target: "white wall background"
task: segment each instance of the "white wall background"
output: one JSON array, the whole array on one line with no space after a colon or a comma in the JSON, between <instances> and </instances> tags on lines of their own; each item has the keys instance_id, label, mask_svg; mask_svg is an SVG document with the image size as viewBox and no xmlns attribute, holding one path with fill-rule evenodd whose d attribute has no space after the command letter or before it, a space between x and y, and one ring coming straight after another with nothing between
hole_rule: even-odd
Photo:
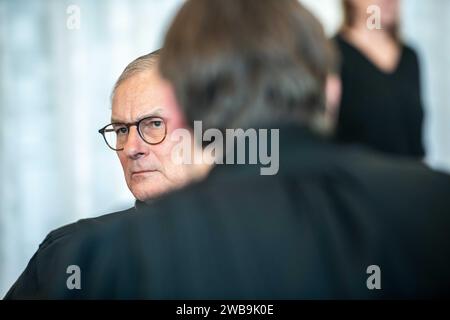
<instances>
[{"instance_id":1,"label":"white wall background","mask_svg":"<svg viewBox=\"0 0 450 320\"><path fill-rule=\"evenodd\" d=\"M123 180L120 165L114 153L107 148L97 130L108 122L110 115L109 94L114 81L128 62L159 47L166 27L182 0L135 0L131 1L107 0L0 0L0 297L4 294L23 270L39 244L50 230L84 217L96 216L132 206L133 200ZM450 60L450 0L404 0L404 22L405 36L419 51L422 56L427 111L426 140L430 163L437 167L450 169ZM329 35L335 31L341 20L339 0L302 0L323 22ZM66 26L66 8L72 4L78 5L81 10L81 29L69 30Z\"/></svg>"},{"instance_id":2,"label":"white wall background","mask_svg":"<svg viewBox=\"0 0 450 320\"><path fill-rule=\"evenodd\" d=\"M433 167L444 170L450 171L450 1L446 0L403 0L403 31L406 41L418 50L422 64L422 81L424 89L424 97L426 108L425 131L425 143L428 152L427 161Z\"/></svg>"}]
</instances>

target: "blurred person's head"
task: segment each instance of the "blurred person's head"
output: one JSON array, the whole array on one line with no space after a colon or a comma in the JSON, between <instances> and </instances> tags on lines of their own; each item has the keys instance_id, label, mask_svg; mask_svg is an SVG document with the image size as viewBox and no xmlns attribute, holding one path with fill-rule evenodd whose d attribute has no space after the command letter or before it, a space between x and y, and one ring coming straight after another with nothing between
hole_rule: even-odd
<instances>
[{"instance_id":1,"label":"blurred person's head","mask_svg":"<svg viewBox=\"0 0 450 320\"><path fill-rule=\"evenodd\" d=\"M138 200L145 201L159 196L173 189L181 187L193 179L200 178L204 172L199 166L177 164L172 161L171 152L175 143L168 137L174 130L185 127L185 119L174 98L173 92L169 83L160 76L157 65L159 61L159 51L138 58L130 63L125 69L117 81L112 94L112 109L111 124L112 132L104 133L109 135L109 146L116 151L122 165L126 182L131 192ZM139 126L126 126L126 124L139 122Z\"/></svg>"},{"instance_id":2,"label":"blurred person's head","mask_svg":"<svg viewBox=\"0 0 450 320\"><path fill-rule=\"evenodd\" d=\"M326 104L325 90L328 73L335 62L333 51L320 23L295 0L190 0L185 2L172 24L166 36L160 67L163 76L173 84L177 100L184 110L190 125L195 120L201 120L204 128L245 128L262 125L294 123L317 128L321 126Z\"/></svg>"},{"instance_id":3,"label":"blurred person's head","mask_svg":"<svg viewBox=\"0 0 450 320\"><path fill-rule=\"evenodd\" d=\"M398 40L399 32L400 1L400 0L342 0L343 14L344 12L343 30L359 27L365 27L368 16L367 8L374 5L380 8L380 19L382 30L386 30L395 40Z\"/></svg>"}]
</instances>

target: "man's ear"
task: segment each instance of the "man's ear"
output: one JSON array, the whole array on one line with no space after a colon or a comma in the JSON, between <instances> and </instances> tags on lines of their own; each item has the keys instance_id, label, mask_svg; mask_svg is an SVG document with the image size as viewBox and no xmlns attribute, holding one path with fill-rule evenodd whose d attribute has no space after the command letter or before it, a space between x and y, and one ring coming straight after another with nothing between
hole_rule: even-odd
<instances>
[{"instance_id":1,"label":"man's ear","mask_svg":"<svg viewBox=\"0 0 450 320\"><path fill-rule=\"evenodd\" d=\"M327 77L325 86L326 102L326 110L325 114L329 122L336 123L338 115L339 110L338 110L341 100L342 86L340 76L337 74L329 74Z\"/></svg>"}]
</instances>

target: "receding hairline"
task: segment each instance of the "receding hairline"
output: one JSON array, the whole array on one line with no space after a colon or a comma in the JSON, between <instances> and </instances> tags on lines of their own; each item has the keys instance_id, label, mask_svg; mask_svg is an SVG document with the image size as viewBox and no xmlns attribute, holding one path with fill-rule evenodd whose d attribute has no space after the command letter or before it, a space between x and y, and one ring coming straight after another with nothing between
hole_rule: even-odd
<instances>
[{"instance_id":1,"label":"receding hairline","mask_svg":"<svg viewBox=\"0 0 450 320\"><path fill-rule=\"evenodd\" d=\"M157 67L159 61L161 48L148 54L139 57L134 60L127 65L115 83L110 97L112 101L118 87L124 82L135 75L146 71L150 71Z\"/></svg>"}]
</instances>

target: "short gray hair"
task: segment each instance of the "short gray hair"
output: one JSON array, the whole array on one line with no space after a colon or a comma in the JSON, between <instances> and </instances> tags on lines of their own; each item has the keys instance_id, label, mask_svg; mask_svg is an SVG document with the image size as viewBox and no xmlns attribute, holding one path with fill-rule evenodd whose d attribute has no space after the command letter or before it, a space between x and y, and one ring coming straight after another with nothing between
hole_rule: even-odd
<instances>
[{"instance_id":1,"label":"short gray hair","mask_svg":"<svg viewBox=\"0 0 450 320\"><path fill-rule=\"evenodd\" d=\"M139 57L128 64L119 77L114 86L111 95L111 100L112 100L118 87L125 81L131 77L135 75L144 71L152 70L158 62L160 54L161 49L156 50L150 53Z\"/></svg>"}]
</instances>

